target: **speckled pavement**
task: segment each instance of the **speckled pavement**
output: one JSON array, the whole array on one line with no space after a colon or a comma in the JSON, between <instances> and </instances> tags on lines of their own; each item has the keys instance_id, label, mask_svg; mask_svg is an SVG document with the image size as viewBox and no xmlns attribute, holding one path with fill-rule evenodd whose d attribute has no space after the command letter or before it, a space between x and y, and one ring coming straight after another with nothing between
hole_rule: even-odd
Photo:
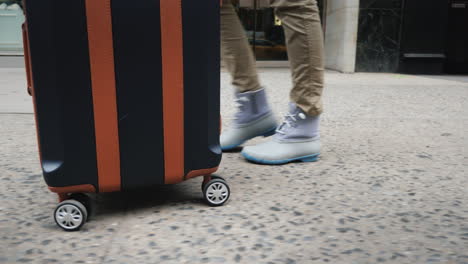
<instances>
[{"instance_id":1,"label":"speckled pavement","mask_svg":"<svg viewBox=\"0 0 468 264\"><path fill-rule=\"evenodd\" d=\"M325 97L326 112L323 116L322 129L323 152L320 161L313 163L295 163L282 166L262 166L247 163L235 152L225 154L218 175L225 177L231 185L232 195L228 204L219 208L210 208L203 203L200 189L201 179L196 179L177 185L129 193L93 195L94 208L90 220L80 232L67 233L59 229L53 221L52 213L57 203L56 196L47 190L39 168L33 115L26 95L22 69L0 69L0 263L285 263L468 263L468 140L468 77L411 76L394 74L352 74L328 73ZM285 112L290 79L287 69L263 69L261 74L276 112L280 114ZM225 127L229 125L234 106L228 76L223 72L222 108Z\"/></svg>"}]
</instances>

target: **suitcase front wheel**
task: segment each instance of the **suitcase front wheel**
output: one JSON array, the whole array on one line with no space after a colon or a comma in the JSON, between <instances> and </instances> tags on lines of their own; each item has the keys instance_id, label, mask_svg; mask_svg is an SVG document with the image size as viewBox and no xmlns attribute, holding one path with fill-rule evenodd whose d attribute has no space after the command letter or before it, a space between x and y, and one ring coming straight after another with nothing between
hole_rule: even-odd
<instances>
[{"instance_id":1,"label":"suitcase front wheel","mask_svg":"<svg viewBox=\"0 0 468 264\"><path fill-rule=\"evenodd\" d=\"M72 199L68 199L59 203L55 210L54 214L54 218L57 225L66 231L74 231L79 230L83 226L86 221L88 216L88 212L85 206L81 202Z\"/></svg>"},{"instance_id":2,"label":"suitcase front wheel","mask_svg":"<svg viewBox=\"0 0 468 264\"><path fill-rule=\"evenodd\" d=\"M208 181L203 183L202 188L205 200L210 206L220 206L227 202L230 196L230 190L229 186L226 181L222 178L217 176L211 176L211 179Z\"/></svg>"}]
</instances>

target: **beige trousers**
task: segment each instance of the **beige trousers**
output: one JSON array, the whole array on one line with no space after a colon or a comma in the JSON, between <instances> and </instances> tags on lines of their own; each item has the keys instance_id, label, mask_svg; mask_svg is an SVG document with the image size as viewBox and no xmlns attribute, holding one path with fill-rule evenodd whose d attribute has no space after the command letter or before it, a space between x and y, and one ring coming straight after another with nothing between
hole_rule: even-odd
<instances>
[{"instance_id":1,"label":"beige trousers","mask_svg":"<svg viewBox=\"0 0 468 264\"><path fill-rule=\"evenodd\" d=\"M271 7L275 7L275 12L282 22L285 33L287 50L291 67L293 86L290 93L290 99L309 115L314 116L321 114L323 110L322 97L324 78L324 59L323 34L321 26L319 12L316 0L268 0ZM221 48L222 58L225 66L232 76L232 83L242 92L257 90L261 87L255 65L255 59L242 26L230 0L224 0L221 9Z\"/></svg>"}]
</instances>

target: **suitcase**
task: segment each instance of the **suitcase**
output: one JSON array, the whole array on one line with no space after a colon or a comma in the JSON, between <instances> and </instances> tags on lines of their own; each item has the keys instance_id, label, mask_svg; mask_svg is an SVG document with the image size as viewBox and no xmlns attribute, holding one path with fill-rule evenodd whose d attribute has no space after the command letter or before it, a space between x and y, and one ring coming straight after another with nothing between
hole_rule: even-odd
<instances>
[{"instance_id":1,"label":"suitcase","mask_svg":"<svg viewBox=\"0 0 468 264\"><path fill-rule=\"evenodd\" d=\"M219 144L220 122L220 92L219 1L207 0L145 0L134 2L122 0L81 0L69 1L47 0L24 0L26 21L23 27L28 90L33 97L41 165L45 181L51 191L58 194L60 202L54 213L55 222L66 231L78 230L86 222L88 207L85 193L115 192L156 185L177 183L199 176L204 176L203 193L208 204L215 206L224 204L229 198L230 190L224 179L210 175L216 171L221 159L221 150Z\"/></svg>"}]
</instances>

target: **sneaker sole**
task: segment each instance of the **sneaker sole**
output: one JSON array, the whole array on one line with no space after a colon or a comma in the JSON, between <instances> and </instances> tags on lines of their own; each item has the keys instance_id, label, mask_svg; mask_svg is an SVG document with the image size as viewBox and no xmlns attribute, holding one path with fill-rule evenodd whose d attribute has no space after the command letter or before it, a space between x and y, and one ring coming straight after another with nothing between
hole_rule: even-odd
<instances>
[{"instance_id":1,"label":"sneaker sole","mask_svg":"<svg viewBox=\"0 0 468 264\"><path fill-rule=\"evenodd\" d=\"M227 151L232 150L242 145L243 144L247 141L256 137L262 136L264 137L268 137L273 136L276 132L276 126L275 128L269 130L265 133L262 133L258 135L248 138L245 140L237 144L230 145L225 147L221 147L222 152L223 151Z\"/></svg>"},{"instance_id":2,"label":"sneaker sole","mask_svg":"<svg viewBox=\"0 0 468 264\"><path fill-rule=\"evenodd\" d=\"M269 160L259 159L251 156L243 152L241 154L249 161L260 164L271 165L279 165L286 164L292 162L298 161L305 162L313 162L318 161L318 160L320 153L311 155L294 158L290 159L280 160Z\"/></svg>"}]
</instances>

